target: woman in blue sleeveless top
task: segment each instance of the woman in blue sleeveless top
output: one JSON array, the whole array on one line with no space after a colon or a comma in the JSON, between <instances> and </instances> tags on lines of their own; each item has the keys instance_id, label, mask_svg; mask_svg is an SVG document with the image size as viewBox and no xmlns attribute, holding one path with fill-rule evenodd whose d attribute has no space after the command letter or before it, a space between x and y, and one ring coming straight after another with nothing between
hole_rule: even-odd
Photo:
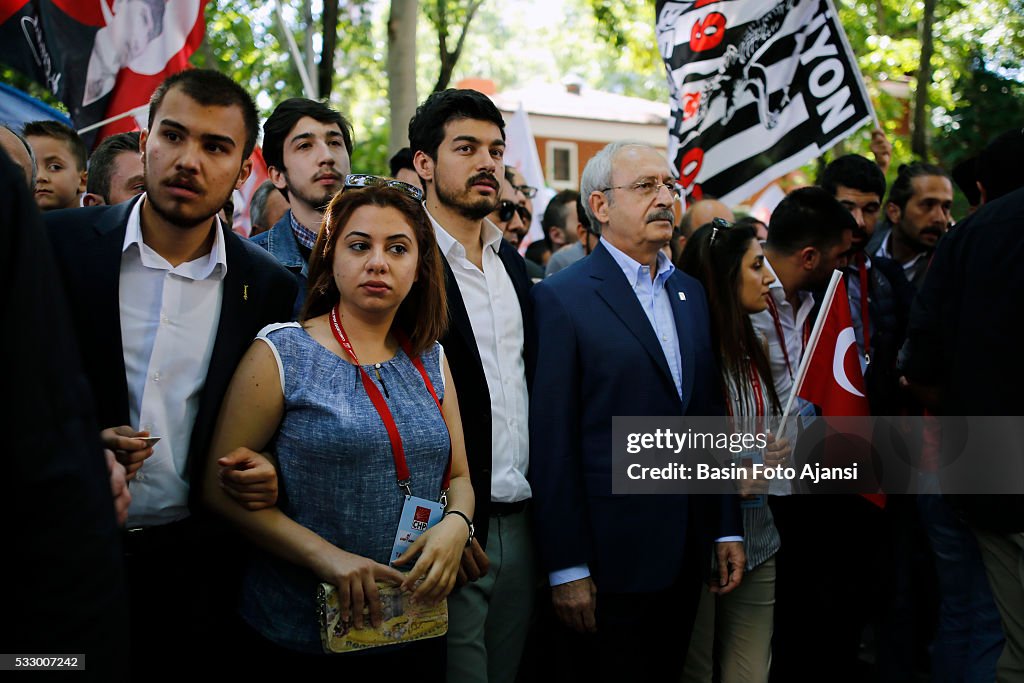
<instances>
[{"instance_id":1,"label":"woman in blue sleeveless top","mask_svg":"<svg viewBox=\"0 0 1024 683\"><path fill-rule=\"evenodd\" d=\"M700 280L707 293L712 320L712 340L718 349L722 372L722 386L735 432L752 433L774 427L781 410L772 379L764 340L758 337L748 317L768 307L769 286L776 280L764 262L764 255L753 228L716 219L693 234L679 260L679 268ZM758 683L767 682L771 658L775 587L775 555L781 544L771 511L762 496L747 495L743 508L744 544L747 562L742 584L729 594L716 596L711 590L703 592L685 665L683 683L711 683L714 669L718 669L722 683ZM785 439L771 440L763 456L766 465L775 466L787 457L790 451Z\"/></svg>"},{"instance_id":2,"label":"woman in blue sleeveless top","mask_svg":"<svg viewBox=\"0 0 1024 683\"><path fill-rule=\"evenodd\" d=\"M323 655L316 600L320 581L336 585L342 619L359 629L364 623L364 605L373 627L383 621L377 583L398 585L416 600L434 604L447 596L455 582L474 507L455 389L438 340L447 323L444 275L432 228L412 186L365 176L348 176L345 190L332 200L311 257L308 294L299 322L265 327L242 360L225 397L213 441L204 492L211 506L235 524L264 551L249 562L244 578L239 614L253 632L244 658L258 674L377 673L404 670L418 680L443 680L444 638L436 638L354 654ZM275 453L282 488L277 508L250 511L230 502L220 489L218 459L240 448ZM439 501L451 468L445 515L390 566L391 555L406 495Z\"/></svg>"}]
</instances>

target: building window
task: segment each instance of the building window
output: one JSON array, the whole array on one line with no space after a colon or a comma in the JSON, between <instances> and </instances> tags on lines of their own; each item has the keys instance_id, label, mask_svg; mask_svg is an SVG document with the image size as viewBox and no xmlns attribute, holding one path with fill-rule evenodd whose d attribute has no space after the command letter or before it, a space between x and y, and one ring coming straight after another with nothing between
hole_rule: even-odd
<instances>
[{"instance_id":1,"label":"building window","mask_svg":"<svg viewBox=\"0 0 1024 683\"><path fill-rule=\"evenodd\" d=\"M578 174L578 149L576 143L563 141L549 141L546 146L546 170L547 182L550 187L557 190L563 190L567 189L578 190L579 183Z\"/></svg>"}]
</instances>

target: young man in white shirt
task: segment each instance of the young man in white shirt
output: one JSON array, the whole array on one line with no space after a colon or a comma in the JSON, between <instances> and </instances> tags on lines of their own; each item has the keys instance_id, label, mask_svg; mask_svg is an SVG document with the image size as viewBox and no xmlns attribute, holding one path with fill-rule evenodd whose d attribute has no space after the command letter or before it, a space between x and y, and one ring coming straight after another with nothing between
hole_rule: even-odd
<instances>
[{"instance_id":1,"label":"young man in white shirt","mask_svg":"<svg viewBox=\"0 0 1024 683\"><path fill-rule=\"evenodd\" d=\"M500 202L505 136L502 116L487 96L471 90L448 90L430 95L410 122L409 135L415 169L426 189L425 206L434 225L445 266L452 325L442 342L458 389L471 475L477 501L474 523L476 536L464 554L463 571L469 581L449 596L448 679L451 683L471 681L514 682L530 619L534 587L533 549L526 508L532 494L526 477L529 461L527 367L529 313L527 295L530 284L522 257L502 237L500 229L486 218Z\"/></svg>"}]
</instances>

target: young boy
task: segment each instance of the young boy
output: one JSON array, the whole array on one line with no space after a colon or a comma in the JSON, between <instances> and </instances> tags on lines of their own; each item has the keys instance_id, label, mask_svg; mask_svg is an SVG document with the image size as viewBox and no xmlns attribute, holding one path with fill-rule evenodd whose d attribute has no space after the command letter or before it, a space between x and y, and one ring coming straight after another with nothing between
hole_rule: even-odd
<instances>
[{"instance_id":1,"label":"young boy","mask_svg":"<svg viewBox=\"0 0 1024 683\"><path fill-rule=\"evenodd\" d=\"M35 200L41 211L79 207L79 196L85 191L87 178L87 150L85 144L74 130L58 122L46 120L27 123L22 133L32 148L36 158L37 174L35 189Z\"/></svg>"}]
</instances>

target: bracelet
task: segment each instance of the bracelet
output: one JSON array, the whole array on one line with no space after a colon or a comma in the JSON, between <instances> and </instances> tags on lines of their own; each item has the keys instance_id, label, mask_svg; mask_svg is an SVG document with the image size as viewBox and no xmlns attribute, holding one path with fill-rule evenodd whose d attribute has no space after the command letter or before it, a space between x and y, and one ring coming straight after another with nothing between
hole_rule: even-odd
<instances>
[{"instance_id":1,"label":"bracelet","mask_svg":"<svg viewBox=\"0 0 1024 683\"><path fill-rule=\"evenodd\" d=\"M449 515L456 515L462 518L466 522L469 532L469 536L467 540L467 545L471 544L474 534L474 527L472 522L466 514L458 510L449 510L444 513L443 517L447 517Z\"/></svg>"}]
</instances>

